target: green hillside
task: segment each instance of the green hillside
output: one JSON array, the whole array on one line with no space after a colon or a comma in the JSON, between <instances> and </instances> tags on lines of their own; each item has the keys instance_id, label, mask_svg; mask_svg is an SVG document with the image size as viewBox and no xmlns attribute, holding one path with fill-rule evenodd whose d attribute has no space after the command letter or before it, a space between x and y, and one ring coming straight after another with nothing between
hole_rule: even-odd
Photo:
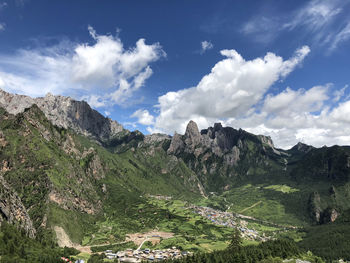
<instances>
[{"instance_id":1,"label":"green hillside","mask_svg":"<svg viewBox=\"0 0 350 263\"><path fill-rule=\"evenodd\" d=\"M187 135L179 136L176 143L171 137L158 135L146 138L142 133L123 131L110 140L99 141L51 124L40 109L36 105L15 116L0 108L0 174L3 184L0 193L7 207L1 208L0 219L16 225L26 233L35 233L35 241L27 243L35 250L46 249L47 244L52 247L54 256L63 251L56 248L57 243L71 245L97 252L107 249L115 250L136 245L128 239L129 234L155 230L173 234L172 238L162 239L156 244L147 244L156 249L163 249L174 246L190 251L203 253L227 248L233 228L218 224L211 219L194 213L192 206L213 208L218 213L225 211L234 214L236 226L255 230L260 239L245 238L244 245L257 244L262 238L292 237L304 251L308 250L327 259L334 259L337 255L347 257L347 242L329 241L337 245L338 250L324 252L313 245L314 241L328 235L334 240L346 240L348 221L341 219L349 208L350 187L349 176L349 148L336 146L318 149L300 144L288 151L275 149L269 138L218 126L196 135L205 137L192 138ZM207 140L217 144L214 152ZM343 230L345 234L338 238L336 233ZM320 243L320 247L326 247L328 243ZM20 252L11 250L14 256ZM22 204L25 210L19 213ZM1 230L3 237L6 230Z\"/></svg>"}]
</instances>

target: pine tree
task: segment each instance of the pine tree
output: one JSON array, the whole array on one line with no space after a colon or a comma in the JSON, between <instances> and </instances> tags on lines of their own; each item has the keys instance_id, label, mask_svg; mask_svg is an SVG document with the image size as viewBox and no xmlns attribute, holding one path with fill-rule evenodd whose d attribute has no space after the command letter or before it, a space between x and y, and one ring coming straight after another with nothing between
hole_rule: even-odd
<instances>
[{"instance_id":1,"label":"pine tree","mask_svg":"<svg viewBox=\"0 0 350 263\"><path fill-rule=\"evenodd\" d=\"M232 236L231 241L228 247L228 251L229 250L233 252L239 252L242 246L242 239L240 231L236 228L235 229Z\"/></svg>"}]
</instances>

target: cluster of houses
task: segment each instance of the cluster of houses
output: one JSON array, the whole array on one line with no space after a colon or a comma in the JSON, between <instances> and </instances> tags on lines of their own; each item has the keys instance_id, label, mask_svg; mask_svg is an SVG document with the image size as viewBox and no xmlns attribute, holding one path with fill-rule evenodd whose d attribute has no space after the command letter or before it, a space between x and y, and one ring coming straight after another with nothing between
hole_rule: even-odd
<instances>
[{"instance_id":1,"label":"cluster of houses","mask_svg":"<svg viewBox=\"0 0 350 263\"><path fill-rule=\"evenodd\" d=\"M119 262L133 262L152 261L156 262L168 259L175 259L183 257L188 255L192 253L191 252L181 251L175 247L170 248L172 249L156 250L151 250L147 248L143 250L136 250L128 249L124 251L119 251L116 253L114 253L110 250L105 251L105 254L108 259L118 259Z\"/></svg>"},{"instance_id":2,"label":"cluster of houses","mask_svg":"<svg viewBox=\"0 0 350 263\"><path fill-rule=\"evenodd\" d=\"M73 263L73 260L72 262L69 258L63 257L61 257L61 260L64 262ZM75 261L75 263L85 263L85 261L81 259L79 259Z\"/></svg>"},{"instance_id":3,"label":"cluster of houses","mask_svg":"<svg viewBox=\"0 0 350 263\"><path fill-rule=\"evenodd\" d=\"M192 204L189 208L193 210L196 213L209 220L214 224L233 228L238 228L241 232L243 237L247 239L254 240L265 241L267 238L263 236L260 236L258 232L256 230L247 228L246 223L242 225L242 221L237 219L232 213L220 211L221 210L216 210L212 208L193 205Z\"/></svg>"},{"instance_id":4,"label":"cluster of houses","mask_svg":"<svg viewBox=\"0 0 350 263\"><path fill-rule=\"evenodd\" d=\"M166 200L168 201L172 199L172 197L170 196L156 195L149 195L148 193L147 197L152 198L159 200Z\"/></svg>"},{"instance_id":5,"label":"cluster of houses","mask_svg":"<svg viewBox=\"0 0 350 263\"><path fill-rule=\"evenodd\" d=\"M205 207L193 205L191 205L190 208L191 209L196 213L200 215L205 218L209 219L213 224L220 225L230 227L236 227L237 225L237 218L232 215L232 213L220 211L209 207Z\"/></svg>"}]
</instances>

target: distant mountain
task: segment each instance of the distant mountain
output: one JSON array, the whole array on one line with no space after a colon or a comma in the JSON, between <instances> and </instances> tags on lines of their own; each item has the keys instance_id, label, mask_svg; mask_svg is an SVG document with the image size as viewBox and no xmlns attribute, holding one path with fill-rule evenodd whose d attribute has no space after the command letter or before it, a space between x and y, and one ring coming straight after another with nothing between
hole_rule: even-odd
<instances>
[{"instance_id":1,"label":"distant mountain","mask_svg":"<svg viewBox=\"0 0 350 263\"><path fill-rule=\"evenodd\" d=\"M268 173L285 173L284 169L286 160L289 156L287 152L275 148L270 137L252 134L240 129L239 130L229 127L222 127L221 123L216 123L214 127L210 127L199 132L196 122L190 121L187 127L184 135L175 134L172 139L169 147L166 153L182 158L189 167L196 172L203 184L210 191L221 191L230 189L234 184L252 177L256 180L264 179Z\"/></svg>"},{"instance_id":2,"label":"distant mountain","mask_svg":"<svg viewBox=\"0 0 350 263\"><path fill-rule=\"evenodd\" d=\"M80 134L90 137L100 141L105 141L110 139L124 130L121 124L108 118L106 118L95 110L94 110L84 101L77 101L69 97L59 96L53 96L52 94L48 94L44 97L37 98L33 98L26 96L8 93L0 89L0 107L4 108L8 113L16 115L16 114L21 113L27 108L28 108L35 104L41 109L47 118L49 120L55 125L65 129L69 128Z\"/></svg>"}]
</instances>

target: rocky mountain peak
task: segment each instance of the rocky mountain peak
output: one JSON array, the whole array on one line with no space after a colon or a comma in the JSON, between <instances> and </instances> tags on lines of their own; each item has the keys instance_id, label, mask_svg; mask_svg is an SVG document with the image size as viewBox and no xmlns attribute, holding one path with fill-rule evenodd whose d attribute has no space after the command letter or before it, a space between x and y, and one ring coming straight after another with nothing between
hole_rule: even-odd
<instances>
[{"instance_id":1,"label":"rocky mountain peak","mask_svg":"<svg viewBox=\"0 0 350 263\"><path fill-rule=\"evenodd\" d=\"M3 107L8 112L11 114L16 115L19 113L23 112L25 109L30 107L35 103L33 98L27 96L14 94L8 93L1 89L0 90L0 107Z\"/></svg>"},{"instance_id":2,"label":"rocky mountain peak","mask_svg":"<svg viewBox=\"0 0 350 263\"><path fill-rule=\"evenodd\" d=\"M222 130L223 128L221 123L215 123L214 126L214 130L215 132L218 131Z\"/></svg>"},{"instance_id":3,"label":"rocky mountain peak","mask_svg":"<svg viewBox=\"0 0 350 263\"><path fill-rule=\"evenodd\" d=\"M190 138L194 138L200 136L199 130L197 124L193 121L191 119L186 128L185 136Z\"/></svg>"},{"instance_id":4,"label":"rocky mountain peak","mask_svg":"<svg viewBox=\"0 0 350 263\"><path fill-rule=\"evenodd\" d=\"M315 147L299 142L290 150L296 150L300 152L307 153L312 149Z\"/></svg>"},{"instance_id":5,"label":"rocky mountain peak","mask_svg":"<svg viewBox=\"0 0 350 263\"><path fill-rule=\"evenodd\" d=\"M185 136L186 137L185 141L186 145L187 145L193 149L197 145L200 143L201 139L201 135L198 128L197 124L193 121L191 120L188 124L186 129Z\"/></svg>"},{"instance_id":6,"label":"rocky mountain peak","mask_svg":"<svg viewBox=\"0 0 350 263\"><path fill-rule=\"evenodd\" d=\"M73 98L62 96L56 96L50 93L46 94L46 97L32 98L27 96L8 93L0 89L0 106L10 113L15 115L24 111L25 109L30 107L35 104L40 108L48 119L55 125L66 129L69 128L76 132L95 139L99 141L104 141L113 138L115 135L124 130L122 126L117 122L105 117L95 110L90 107L87 102L74 100Z\"/></svg>"},{"instance_id":7,"label":"rocky mountain peak","mask_svg":"<svg viewBox=\"0 0 350 263\"><path fill-rule=\"evenodd\" d=\"M176 155L180 153L185 149L185 145L182 139L182 136L178 134L175 131L174 135L171 140L171 143L167 151L168 154L172 154Z\"/></svg>"},{"instance_id":8,"label":"rocky mountain peak","mask_svg":"<svg viewBox=\"0 0 350 263\"><path fill-rule=\"evenodd\" d=\"M270 136L260 135L258 135L259 140L264 144L266 144L273 148L274 148L274 145L272 140Z\"/></svg>"}]
</instances>

